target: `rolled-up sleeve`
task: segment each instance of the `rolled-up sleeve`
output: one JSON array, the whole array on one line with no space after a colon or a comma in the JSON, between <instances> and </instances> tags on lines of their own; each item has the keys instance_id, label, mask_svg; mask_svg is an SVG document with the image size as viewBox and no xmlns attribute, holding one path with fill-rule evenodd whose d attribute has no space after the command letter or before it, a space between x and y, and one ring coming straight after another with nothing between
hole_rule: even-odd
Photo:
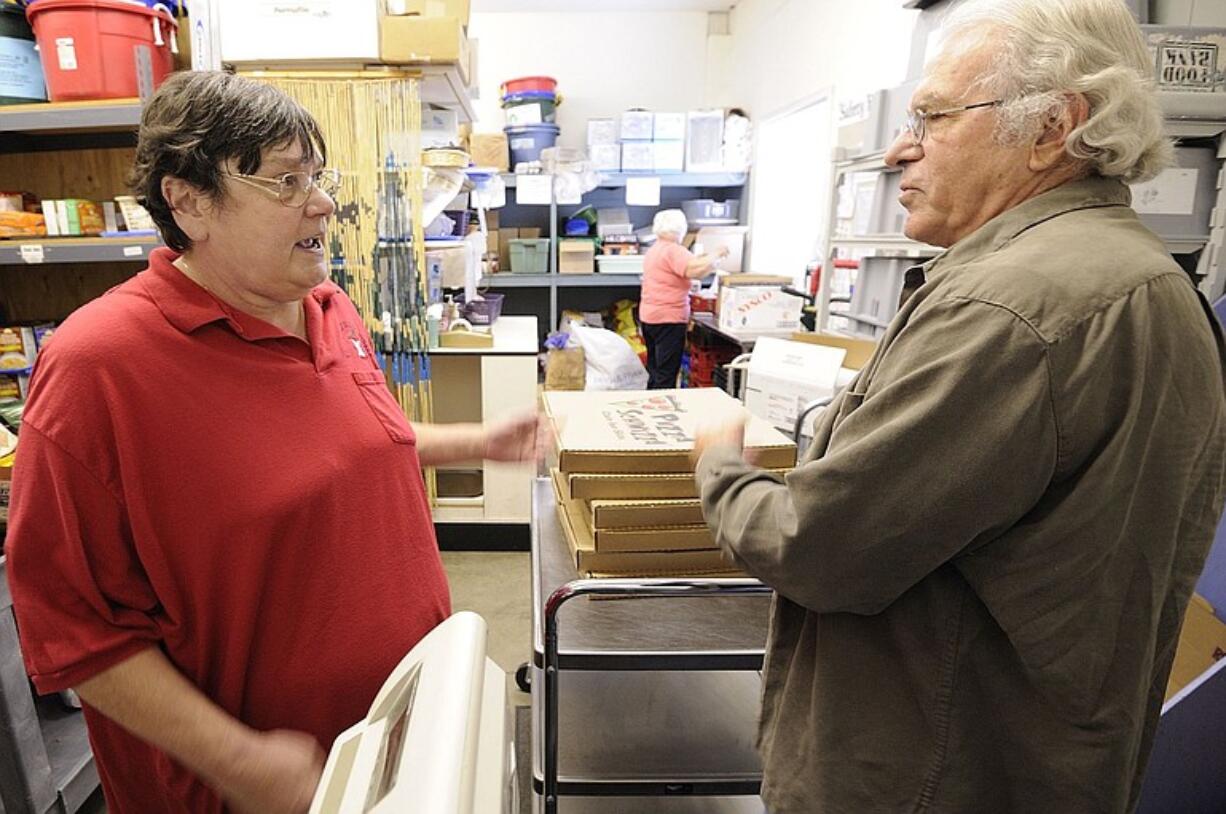
<instances>
[{"instance_id":1,"label":"rolled-up sleeve","mask_svg":"<svg viewBox=\"0 0 1226 814\"><path fill-rule=\"evenodd\" d=\"M73 456L27 421L23 424L15 467L7 547L9 580L25 665L39 692L46 693L72 687L158 641L158 628L152 615L158 608L157 598L134 551L125 512L116 495Z\"/></svg>"},{"instance_id":2,"label":"rolled-up sleeve","mask_svg":"<svg viewBox=\"0 0 1226 814\"><path fill-rule=\"evenodd\" d=\"M839 412L826 452L781 478L750 466L730 447L714 447L703 456L696 473L706 518L722 548L735 562L789 599L816 612L877 613L928 574L958 554L1001 535L1035 505L1050 481L1059 457L1059 435L1046 344L1026 321L1004 308L980 300L952 298L919 309L884 352L863 392L848 392L831 407Z\"/></svg>"}]
</instances>

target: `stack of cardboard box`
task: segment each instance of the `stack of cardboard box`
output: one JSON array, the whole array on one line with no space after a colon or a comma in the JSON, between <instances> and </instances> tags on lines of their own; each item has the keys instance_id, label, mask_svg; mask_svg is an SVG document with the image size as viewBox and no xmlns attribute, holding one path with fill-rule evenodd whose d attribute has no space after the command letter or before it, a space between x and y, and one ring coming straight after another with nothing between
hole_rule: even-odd
<instances>
[{"instance_id":1,"label":"stack of cardboard box","mask_svg":"<svg viewBox=\"0 0 1226 814\"><path fill-rule=\"evenodd\" d=\"M736 567L722 555L704 520L689 458L695 432L703 425L746 415L739 401L717 389L593 392L548 392L543 396L558 447L558 467L552 473L560 520L578 570L586 576L652 576L722 574L735 573ZM745 445L761 466L783 473L795 462L795 444L760 418L749 417Z\"/></svg>"}]
</instances>

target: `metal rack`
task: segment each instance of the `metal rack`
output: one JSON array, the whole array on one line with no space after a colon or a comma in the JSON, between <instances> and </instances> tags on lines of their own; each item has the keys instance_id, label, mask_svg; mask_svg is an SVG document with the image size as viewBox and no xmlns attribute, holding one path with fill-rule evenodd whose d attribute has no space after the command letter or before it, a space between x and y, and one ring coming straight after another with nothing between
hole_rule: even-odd
<instances>
[{"instance_id":1,"label":"metal rack","mask_svg":"<svg viewBox=\"0 0 1226 814\"><path fill-rule=\"evenodd\" d=\"M0 804L0 810L8 814L70 814L81 807L99 783L81 712L64 709L54 697L34 698L23 665L6 576L6 558L0 555Z\"/></svg>"},{"instance_id":2,"label":"metal rack","mask_svg":"<svg viewBox=\"0 0 1226 814\"><path fill-rule=\"evenodd\" d=\"M554 493L547 478L534 484L532 538L533 646L532 677L534 810L554 814L563 798L584 798L566 810L620 810L608 800L628 796L670 798L652 802L651 811L759 811L760 761L755 746L762 658L766 638L770 589L753 579L580 579L557 519Z\"/></svg>"}]
</instances>

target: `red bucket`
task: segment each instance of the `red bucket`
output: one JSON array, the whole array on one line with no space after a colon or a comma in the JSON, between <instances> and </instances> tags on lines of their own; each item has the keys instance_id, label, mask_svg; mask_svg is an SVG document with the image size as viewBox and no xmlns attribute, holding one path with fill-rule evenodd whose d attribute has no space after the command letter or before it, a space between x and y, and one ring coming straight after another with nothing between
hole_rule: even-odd
<instances>
[{"instance_id":1,"label":"red bucket","mask_svg":"<svg viewBox=\"0 0 1226 814\"><path fill-rule=\"evenodd\" d=\"M26 10L35 35L51 101L141 97L140 65L147 61L152 85L145 89L149 94L172 71L177 23L164 8L153 9L119 0L40 0Z\"/></svg>"},{"instance_id":2,"label":"red bucket","mask_svg":"<svg viewBox=\"0 0 1226 814\"><path fill-rule=\"evenodd\" d=\"M509 95L515 95L530 91L556 93L557 82L554 78L545 76L533 76L509 80L501 84L500 96L504 98Z\"/></svg>"}]
</instances>

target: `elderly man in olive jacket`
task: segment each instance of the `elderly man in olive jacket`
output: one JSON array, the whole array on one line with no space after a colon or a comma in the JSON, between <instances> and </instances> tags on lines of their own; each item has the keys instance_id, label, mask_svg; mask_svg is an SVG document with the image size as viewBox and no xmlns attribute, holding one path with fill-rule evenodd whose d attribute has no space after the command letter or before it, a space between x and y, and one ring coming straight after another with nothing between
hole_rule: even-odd
<instances>
[{"instance_id":1,"label":"elderly man in olive jacket","mask_svg":"<svg viewBox=\"0 0 1226 814\"><path fill-rule=\"evenodd\" d=\"M743 461L739 426L707 431L696 442L697 477L708 522L731 559L776 590L765 670L760 743L764 761L763 798L772 812L1125 812L1135 806L1183 616L1223 506L1226 438L1222 333L1191 281L1130 207L1129 183L1152 177L1170 161L1142 34L1119 0L999 0L964 5L911 101L907 127L888 150L886 162L899 170L909 238L949 249L908 274L909 295L865 368L821 415L807 459L783 479Z\"/></svg>"}]
</instances>

